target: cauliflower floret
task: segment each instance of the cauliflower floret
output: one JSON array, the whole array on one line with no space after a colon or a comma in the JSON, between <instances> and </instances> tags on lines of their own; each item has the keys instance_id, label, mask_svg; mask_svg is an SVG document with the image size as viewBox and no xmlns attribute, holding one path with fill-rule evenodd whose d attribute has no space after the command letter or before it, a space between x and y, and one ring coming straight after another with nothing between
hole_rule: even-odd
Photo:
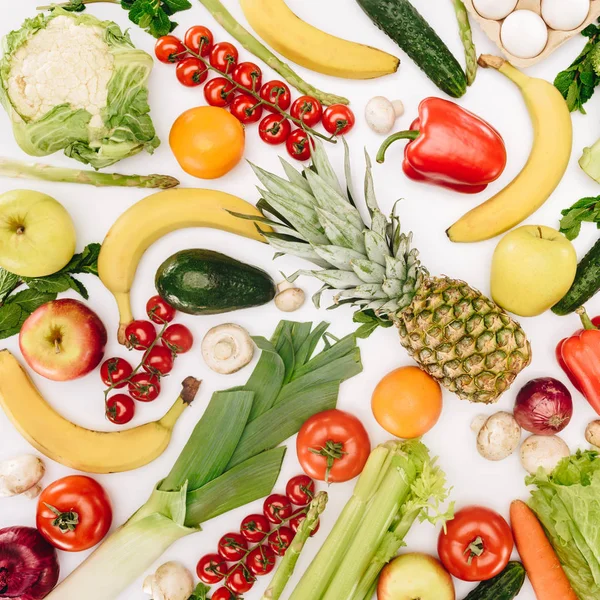
<instances>
[{"instance_id":1,"label":"cauliflower floret","mask_svg":"<svg viewBox=\"0 0 600 600\"><path fill-rule=\"evenodd\" d=\"M41 118L56 105L68 103L75 109L86 109L92 116L92 127L102 127L101 112L107 105L108 83L114 71L114 58L103 38L102 28L77 24L73 17L59 16L50 21L47 27L39 31L17 50L13 56L8 82L8 93L15 108L23 117L34 120ZM92 53L88 48L95 48Z\"/></svg>"}]
</instances>

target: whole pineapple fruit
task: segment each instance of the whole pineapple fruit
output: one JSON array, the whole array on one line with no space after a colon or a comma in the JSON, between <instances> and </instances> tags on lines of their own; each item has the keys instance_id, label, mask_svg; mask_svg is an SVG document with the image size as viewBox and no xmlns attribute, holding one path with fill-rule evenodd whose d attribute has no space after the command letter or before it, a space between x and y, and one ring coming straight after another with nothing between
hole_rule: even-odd
<instances>
[{"instance_id":1,"label":"whole pineapple fruit","mask_svg":"<svg viewBox=\"0 0 600 600\"><path fill-rule=\"evenodd\" d=\"M264 189L259 189L261 197L257 205L265 217L255 220L270 226L273 231L264 235L279 254L291 254L311 261L319 266L320 270L302 270L289 277L292 281L301 275L311 275L325 284L313 299L318 307L322 292L329 289L337 291L335 304L349 303L361 308L354 318L368 328L377 324L398 326L401 343L422 369L459 397L474 402L494 403L512 383L519 372L531 363L531 348L522 327L495 303L464 282L444 277L431 277L418 259L418 250L411 248L412 234L402 234L395 210L389 219L380 211L375 198L370 161L366 155L365 199L371 218L371 227L367 227L352 200L349 161L346 146L346 174L348 189L343 191L320 141L315 140L311 167L301 173L282 160L288 180L252 166Z\"/></svg>"}]
</instances>

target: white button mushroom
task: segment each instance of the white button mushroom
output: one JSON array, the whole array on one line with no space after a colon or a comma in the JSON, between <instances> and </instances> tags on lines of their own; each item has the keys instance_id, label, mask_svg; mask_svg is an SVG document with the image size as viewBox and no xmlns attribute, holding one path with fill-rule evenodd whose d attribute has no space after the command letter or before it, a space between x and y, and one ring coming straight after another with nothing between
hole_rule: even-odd
<instances>
[{"instance_id":1,"label":"white button mushroom","mask_svg":"<svg viewBox=\"0 0 600 600\"><path fill-rule=\"evenodd\" d=\"M397 118L404 113L404 108L402 102L398 100L391 102L386 98L382 96L377 96L370 99L365 108L365 118L368 125L371 129L377 133L384 134L389 133L392 129Z\"/></svg>"},{"instance_id":2,"label":"white button mushroom","mask_svg":"<svg viewBox=\"0 0 600 600\"><path fill-rule=\"evenodd\" d=\"M566 443L558 436L552 436L530 435L524 442L521 447L521 462L526 471L532 475L536 473L540 467L549 474L553 471L561 460L570 455L570 450Z\"/></svg>"},{"instance_id":3,"label":"white button mushroom","mask_svg":"<svg viewBox=\"0 0 600 600\"><path fill-rule=\"evenodd\" d=\"M585 431L585 438L588 443L597 447L600 447L600 420L596 420L589 423Z\"/></svg>"},{"instance_id":4,"label":"white button mushroom","mask_svg":"<svg viewBox=\"0 0 600 600\"><path fill-rule=\"evenodd\" d=\"M238 371L251 362L254 354L254 343L245 329L235 324L227 323L215 327L208 331L202 342L201 348L203 357L208 367L219 374L230 374Z\"/></svg>"},{"instance_id":5,"label":"white button mushroom","mask_svg":"<svg viewBox=\"0 0 600 600\"><path fill-rule=\"evenodd\" d=\"M37 456L25 454L4 461L0 463L0 497L8 497L23 494L30 498L34 498L41 492L41 488L38 484L45 472L44 463Z\"/></svg>"},{"instance_id":6,"label":"white button mushroom","mask_svg":"<svg viewBox=\"0 0 600 600\"><path fill-rule=\"evenodd\" d=\"M153 600L188 600L194 591L194 582L193 577L189 570L182 565L173 561L164 564L158 568L154 575L150 575L143 581L143 592L151 596Z\"/></svg>"},{"instance_id":7,"label":"white button mushroom","mask_svg":"<svg viewBox=\"0 0 600 600\"><path fill-rule=\"evenodd\" d=\"M472 423L472 429L478 433L477 438L477 449L481 456L491 461L499 461L505 459L515 451L518 446L521 436L521 429L511 413L500 411L485 419L478 417Z\"/></svg>"},{"instance_id":8,"label":"white button mushroom","mask_svg":"<svg viewBox=\"0 0 600 600\"><path fill-rule=\"evenodd\" d=\"M278 309L284 312L293 312L301 308L305 301L305 294L303 290L293 286L293 284L287 281L284 281L277 285L277 293L274 299L274 303Z\"/></svg>"}]
</instances>

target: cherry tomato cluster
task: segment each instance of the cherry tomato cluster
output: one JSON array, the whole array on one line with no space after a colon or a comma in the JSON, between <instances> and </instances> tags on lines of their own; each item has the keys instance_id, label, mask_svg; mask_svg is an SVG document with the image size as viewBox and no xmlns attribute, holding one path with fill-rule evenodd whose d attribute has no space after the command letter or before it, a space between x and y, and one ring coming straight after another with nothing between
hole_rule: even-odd
<instances>
[{"instance_id":1,"label":"cherry tomato cluster","mask_svg":"<svg viewBox=\"0 0 600 600\"><path fill-rule=\"evenodd\" d=\"M306 475L299 475L289 480L286 487L286 495L273 494L266 499L263 506L263 514L253 514L243 518L239 532L226 533L219 541L217 553L207 554L198 561L196 572L200 580L210 586L224 581L224 586L216 590L211 596L212 600L234 600L252 588L258 576L266 575L274 569L277 556L283 556L292 542L300 524L304 519L310 503L315 494L315 482ZM312 534L318 530L318 525Z\"/></svg>"},{"instance_id":2,"label":"cherry tomato cluster","mask_svg":"<svg viewBox=\"0 0 600 600\"><path fill-rule=\"evenodd\" d=\"M177 312L158 295L152 297L147 303L146 309L149 320L135 320L128 325L125 331L128 348L144 352L141 362L135 369L127 360L117 357L107 359L101 366L100 373L102 381L108 387L105 391L105 410L107 418L115 424L126 424L133 418L135 411L134 399L143 402L151 402L157 398L161 391L160 380L172 370L176 356L189 351L193 344L193 336L189 329L183 325L172 322ZM121 393L108 397L109 393L115 389L122 389L126 387L129 394ZM158 334L155 324L162 326Z\"/></svg>"},{"instance_id":3,"label":"cherry tomato cluster","mask_svg":"<svg viewBox=\"0 0 600 600\"><path fill-rule=\"evenodd\" d=\"M324 128L331 135L343 135L351 130L355 122L355 116L349 107L339 104L324 109L320 101L313 97L305 95L298 98L292 103L289 87L283 81L273 80L263 83L262 68L251 62L239 62L239 53L236 47L228 42L219 42L215 44L212 32L204 26L194 26L187 31L183 41L172 35L163 36L156 42L155 53L158 60L165 63L177 63L176 76L183 85L189 87L199 86L207 80L209 69L222 74L210 80L204 85L204 96L209 105L224 108L229 107L230 112L244 125L259 122L259 136L267 144L276 145L285 143L289 155L301 162L310 158L311 150L307 130L322 122ZM263 117L263 109L270 113Z\"/></svg>"}]
</instances>

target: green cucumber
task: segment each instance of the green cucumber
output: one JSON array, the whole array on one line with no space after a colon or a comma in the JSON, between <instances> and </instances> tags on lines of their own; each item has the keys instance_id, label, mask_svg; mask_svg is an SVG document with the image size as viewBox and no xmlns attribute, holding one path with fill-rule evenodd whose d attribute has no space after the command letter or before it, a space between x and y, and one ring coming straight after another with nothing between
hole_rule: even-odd
<instances>
[{"instance_id":1,"label":"green cucumber","mask_svg":"<svg viewBox=\"0 0 600 600\"><path fill-rule=\"evenodd\" d=\"M214 251L199 249L189 249L177 253L168 258L158 269L155 280L156 288L160 296L176 309L189 314L216 314L265 304L273 299L276 291L273 280L266 272Z\"/></svg>"},{"instance_id":2,"label":"green cucumber","mask_svg":"<svg viewBox=\"0 0 600 600\"><path fill-rule=\"evenodd\" d=\"M584 304L600 290L600 241L599 239L578 265L574 282L567 293L552 309L555 314L563 316L571 313Z\"/></svg>"},{"instance_id":3,"label":"green cucumber","mask_svg":"<svg viewBox=\"0 0 600 600\"><path fill-rule=\"evenodd\" d=\"M434 83L440 89L452 97L459 98L465 94L467 87L467 79L462 67L438 35L408 0L356 0L360 6L376 25L398 44L403 51L415 62Z\"/></svg>"},{"instance_id":4,"label":"green cucumber","mask_svg":"<svg viewBox=\"0 0 600 600\"><path fill-rule=\"evenodd\" d=\"M464 600L513 600L519 593L523 585L525 578L525 570L522 564L518 562L510 562L500 574L489 580L481 582L477 587L468 594Z\"/></svg>"}]
</instances>

